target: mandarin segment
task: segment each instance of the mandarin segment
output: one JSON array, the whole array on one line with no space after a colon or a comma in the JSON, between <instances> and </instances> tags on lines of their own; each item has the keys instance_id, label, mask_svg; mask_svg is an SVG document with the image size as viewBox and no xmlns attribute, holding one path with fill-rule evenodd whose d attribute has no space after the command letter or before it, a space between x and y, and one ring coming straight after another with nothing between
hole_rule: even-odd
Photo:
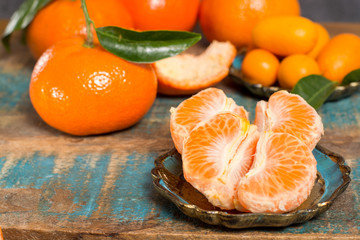
<instances>
[{"instance_id":1,"label":"mandarin segment","mask_svg":"<svg viewBox=\"0 0 360 240\"><path fill-rule=\"evenodd\" d=\"M237 190L237 198L242 207L252 212L265 213L263 212L281 213L290 211L298 207L306 200L310 193L315 181L317 172L316 165L316 161L310 149L302 142L298 138L286 133L281 133L267 132L262 134L258 142L257 149L253 165L250 170L241 181Z\"/></svg>"},{"instance_id":2,"label":"mandarin segment","mask_svg":"<svg viewBox=\"0 0 360 240\"><path fill-rule=\"evenodd\" d=\"M258 102L256 108L255 123L261 132L269 131L289 133L290 134L297 137L307 145L310 149L314 149L323 134L323 125L320 117L314 108L313 108L302 98L298 95L289 93L283 90L277 92L270 96L269 100L267 103L263 101Z\"/></svg>"},{"instance_id":3,"label":"mandarin segment","mask_svg":"<svg viewBox=\"0 0 360 240\"><path fill-rule=\"evenodd\" d=\"M189 137L185 140L182 158L184 175L185 179L195 188L204 194L213 205L225 209L234 209L234 204L235 190L240 180L250 168L252 162L258 136L255 125L250 125L248 120L230 112L226 112L218 114L202 125L198 126L190 132Z\"/></svg>"},{"instance_id":4,"label":"mandarin segment","mask_svg":"<svg viewBox=\"0 0 360 240\"><path fill-rule=\"evenodd\" d=\"M159 85L158 92L167 95L185 95L192 94L211 86L221 81L228 75L230 66L236 55L236 48L229 42L221 42L213 41L200 55L196 55L188 53L185 53L158 61L153 64L156 73L158 78Z\"/></svg>"},{"instance_id":5,"label":"mandarin segment","mask_svg":"<svg viewBox=\"0 0 360 240\"><path fill-rule=\"evenodd\" d=\"M184 101L176 108L171 108L170 125L170 129L172 138L176 148L180 154L181 152L182 154L183 142L188 136L191 131L198 125L208 120L218 113L224 111L230 111L235 113L241 117L248 119L248 113L243 107L237 106L234 100L230 98L227 98L223 91L219 89L213 88L209 88L199 92L199 93Z\"/></svg>"}]
</instances>

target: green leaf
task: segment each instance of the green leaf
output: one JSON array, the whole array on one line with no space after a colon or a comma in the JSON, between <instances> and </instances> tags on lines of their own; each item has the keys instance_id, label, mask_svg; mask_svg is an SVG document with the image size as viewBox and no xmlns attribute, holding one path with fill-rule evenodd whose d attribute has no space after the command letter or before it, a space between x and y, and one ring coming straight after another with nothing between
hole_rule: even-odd
<instances>
[{"instance_id":1,"label":"green leaf","mask_svg":"<svg viewBox=\"0 0 360 240\"><path fill-rule=\"evenodd\" d=\"M96 32L101 45L110 52L124 59L132 62L147 63L154 62L158 60L176 55L187 49L189 47L193 45L201 39L201 35L196 33L179 31L147 31L141 32L133 31L117 27L110 26L106 27L96 28Z\"/></svg>"},{"instance_id":2,"label":"green leaf","mask_svg":"<svg viewBox=\"0 0 360 240\"><path fill-rule=\"evenodd\" d=\"M27 0L21 4L18 10L13 13L7 26L3 33L2 38L2 42L4 46L7 50L10 50L10 38L12 33L17 30L20 30L24 29L30 24L34 17L38 12L40 10L48 4L52 0Z\"/></svg>"},{"instance_id":3,"label":"green leaf","mask_svg":"<svg viewBox=\"0 0 360 240\"><path fill-rule=\"evenodd\" d=\"M322 105L331 94L334 90L337 84L336 82L331 81L324 77L320 75L309 75L299 80L299 81L295 86L291 92L297 94L303 97L313 108L318 109Z\"/></svg>"},{"instance_id":4,"label":"green leaf","mask_svg":"<svg viewBox=\"0 0 360 240\"><path fill-rule=\"evenodd\" d=\"M349 85L352 82L359 82L360 80L360 69L356 69L358 70L355 70L346 75L341 84L343 86Z\"/></svg>"}]
</instances>

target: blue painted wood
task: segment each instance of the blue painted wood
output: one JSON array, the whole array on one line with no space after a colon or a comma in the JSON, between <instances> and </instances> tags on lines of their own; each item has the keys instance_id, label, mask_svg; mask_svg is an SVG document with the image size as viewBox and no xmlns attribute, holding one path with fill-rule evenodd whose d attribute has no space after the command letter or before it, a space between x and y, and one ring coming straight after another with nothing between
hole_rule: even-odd
<instances>
[{"instance_id":1,"label":"blue painted wood","mask_svg":"<svg viewBox=\"0 0 360 240\"><path fill-rule=\"evenodd\" d=\"M351 175L352 181L347 191L337 199L329 211L306 223L279 229L253 229L237 231L207 225L185 216L171 203L158 194L153 187L150 173L155 158L173 147L169 130L169 110L171 106L176 106L186 98L158 96L153 106L142 121L135 126L123 131L97 137L73 137L59 132L46 125L37 115L30 103L28 92L28 86L32 68L34 63L25 47L17 46L11 56L0 50L0 137L0 226L4 228L5 239L20 239L29 236L36 236L40 239L63 237L72 238L90 235L94 238L105 236L116 238L160 238L160 236L170 236L181 239L190 236L199 238L211 235L220 238L235 238L240 234L253 238L278 237L286 237L288 233L303 239L329 233L328 238L341 236L358 237L360 232L360 93L339 101L326 103L319 111L325 126L324 142L327 147L342 154L353 170ZM216 87L221 88L239 104L244 106L250 113L250 119L254 119L254 109L258 99L227 79Z\"/></svg>"}]
</instances>

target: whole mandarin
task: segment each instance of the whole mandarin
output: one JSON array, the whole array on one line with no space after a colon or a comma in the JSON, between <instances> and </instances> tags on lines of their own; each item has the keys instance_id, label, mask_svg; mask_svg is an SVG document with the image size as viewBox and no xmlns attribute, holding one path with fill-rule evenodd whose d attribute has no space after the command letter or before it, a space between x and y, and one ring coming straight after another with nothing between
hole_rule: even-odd
<instances>
[{"instance_id":1,"label":"whole mandarin","mask_svg":"<svg viewBox=\"0 0 360 240\"><path fill-rule=\"evenodd\" d=\"M330 38L328 31L322 25L318 23L314 23L318 34L318 37L315 45L312 50L308 53L306 54L309 55L311 57L316 58L325 45L329 42Z\"/></svg>"},{"instance_id":2,"label":"whole mandarin","mask_svg":"<svg viewBox=\"0 0 360 240\"><path fill-rule=\"evenodd\" d=\"M26 33L26 38L27 44L34 58L38 59L45 50L57 42L73 36L86 36L86 24L84 14L81 7L81 0L56 0L51 2L38 12L29 26ZM115 26L127 28L134 28L132 17L123 4L118 0L107 0L105 5L103 1L93 0L86 0L87 7L90 17L94 22L96 27L111 26ZM98 42L94 28L93 31L95 38L95 42Z\"/></svg>"},{"instance_id":3,"label":"whole mandarin","mask_svg":"<svg viewBox=\"0 0 360 240\"><path fill-rule=\"evenodd\" d=\"M57 43L47 50L36 63L31 77L29 93L32 104L36 111L45 122L56 129L70 134L79 136L99 134L125 129L135 124L145 115L152 105L155 99L157 90L157 80L151 65L130 63L106 51L97 45L93 48L83 47L83 38L71 38Z\"/></svg>"},{"instance_id":4,"label":"whole mandarin","mask_svg":"<svg viewBox=\"0 0 360 240\"><path fill-rule=\"evenodd\" d=\"M283 59L280 64L278 74L278 81L280 86L285 89L292 89L300 79L306 76L314 74L321 74L320 68L315 60L309 56L304 54L293 54Z\"/></svg>"},{"instance_id":5,"label":"whole mandarin","mask_svg":"<svg viewBox=\"0 0 360 240\"><path fill-rule=\"evenodd\" d=\"M315 25L312 21L306 18L298 16L276 16L264 19L255 26L252 33L254 45L259 48L265 49L279 56L287 56L293 54L305 54L311 51L316 43L318 35Z\"/></svg>"},{"instance_id":6,"label":"whole mandarin","mask_svg":"<svg viewBox=\"0 0 360 240\"><path fill-rule=\"evenodd\" d=\"M122 0L130 12L133 18L134 22L135 28L139 30L174 30L191 31L196 23L200 0L129 0Z\"/></svg>"},{"instance_id":7,"label":"whole mandarin","mask_svg":"<svg viewBox=\"0 0 360 240\"><path fill-rule=\"evenodd\" d=\"M279 65L279 61L275 55L268 51L263 49L256 49L252 50L246 54L243 60L241 70L245 80L250 83L255 84L261 84L264 86L269 86L273 85L276 81Z\"/></svg>"},{"instance_id":8,"label":"whole mandarin","mask_svg":"<svg viewBox=\"0 0 360 240\"><path fill-rule=\"evenodd\" d=\"M346 75L352 71L360 68L360 39L357 35L348 33L343 33L345 34L340 34L331 39L324 47L319 54L317 58L318 63L321 70L324 76L330 80L335 81L341 83L343 79Z\"/></svg>"}]
</instances>

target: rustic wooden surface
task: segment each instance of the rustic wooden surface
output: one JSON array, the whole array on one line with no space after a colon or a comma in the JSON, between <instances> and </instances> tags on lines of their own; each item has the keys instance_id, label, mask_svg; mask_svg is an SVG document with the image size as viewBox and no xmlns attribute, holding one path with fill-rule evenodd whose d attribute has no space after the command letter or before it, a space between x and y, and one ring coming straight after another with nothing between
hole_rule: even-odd
<instances>
[{"instance_id":1,"label":"rustic wooden surface","mask_svg":"<svg viewBox=\"0 0 360 240\"><path fill-rule=\"evenodd\" d=\"M352 181L347 189L335 202L329 210L318 217L306 223L283 228L264 228L240 230L232 230L216 226L211 226L185 216L170 202L159 195L153 188L150 172L155 158L173 147L169 131L169 107L178 105L184 98L174 98L159 96L150 111L142 121L132 128L120 132L94 137L72 137L51 128L42 121L33 109L28 96L28 85L34 62L25 46L18 44L18 35L12 40L13 48L10 54L0 48L0 225L3 229L5 239L168 239L237 239L241 237L248 239L360 239L360 92L340 101L326 103L319 112L323 119L325 127L325 135L321 141L323 145L344 156L348 165L352 168ZM232 83L228 78L216 87L224 89L226 93L251 112L252 119L257 98ZM360 24L325 24L333 34L341 32L354 32L360 35ZM6 22L1 21L1 33Z\"/></svg>"}]
</instances>

